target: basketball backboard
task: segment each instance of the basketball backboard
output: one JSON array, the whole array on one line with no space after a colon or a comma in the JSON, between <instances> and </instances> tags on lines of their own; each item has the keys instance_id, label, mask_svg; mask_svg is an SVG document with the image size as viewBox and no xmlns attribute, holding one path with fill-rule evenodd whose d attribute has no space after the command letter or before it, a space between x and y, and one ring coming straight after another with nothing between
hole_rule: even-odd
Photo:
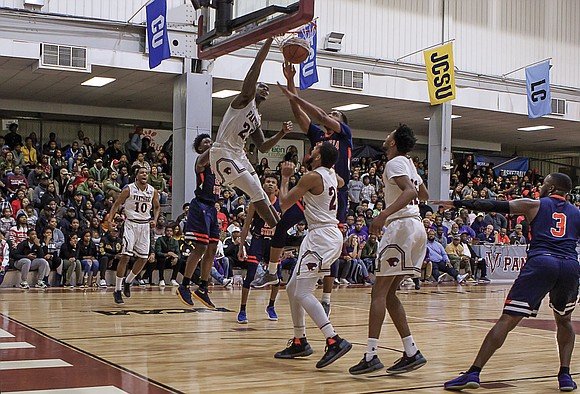
<instances>
[{"instance_id":1,"label":"basketball backboard","mask_svg":"<svg viewBox=\"0 0 580 394\"><path fill-rule=\"evenodd\" d=\"M270 37L282 34L310 22L314 16L314 0L192 0L194 6L201 7L202 13L198 21L198 35L197 42L199 59L212 59L245 47Z\"/></svg>"}]
</instances>

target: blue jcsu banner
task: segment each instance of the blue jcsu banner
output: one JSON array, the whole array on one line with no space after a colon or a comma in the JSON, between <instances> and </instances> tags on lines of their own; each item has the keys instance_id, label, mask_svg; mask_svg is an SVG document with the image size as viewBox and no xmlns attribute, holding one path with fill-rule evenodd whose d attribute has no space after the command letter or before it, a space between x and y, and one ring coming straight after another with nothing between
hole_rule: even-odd
<instances>
[{"instance_id":1,"label":"blue jcsu banner","mask_svg":"<svg viewBox=\"0 0 580 394\"><path fill-rule=\"evenodd\" d=\"M319 81L316 63L317 39L317 27L315 22L311 22L300 31L298 35L299 37L304 39L310 43L310 55L305 61L300 64L300 89L304 90L308 88Z\"/></svg>"},{"instance_id":2,"label":"blue jcsu banner","mask_svg":"<svg viewBox=\"0 0 580 394\"><path fill-rule=\"evenodd\" d=\"M163 60L170 57L170 46L167 32L166 15L166 0L154 0L146 7L147 23L147 35L149 51L149 65L150 69L157 67Z\"/></svg>"},{"instance_id":3,"label":"blue jcsu banner","mask_svg":"<svg viewBox=\"0 0 580 394\"><path fill-rule=\"evenodd\" d=\"M479 155L475 155L476 168L489 167L490 163L494 163L494 170L495 176L501 176L503 177L515 175L522 177L525 175L529 168L529 160L526 158L522 158L518 157L514 158L497 156Z\"/></svg>"},{"instance_id":4,"label":"blue jcsu banner","mask_svg":"<svg viewBox=\"0 0 580 394\"><path fill-rule=\"evenodd\" d=\"M527 90L528 112L529 118L536 118L552 113L550 89L550 65L549 61L546 61L537 65L526 68L526 82Z\"/></svg>"}]
</instances>

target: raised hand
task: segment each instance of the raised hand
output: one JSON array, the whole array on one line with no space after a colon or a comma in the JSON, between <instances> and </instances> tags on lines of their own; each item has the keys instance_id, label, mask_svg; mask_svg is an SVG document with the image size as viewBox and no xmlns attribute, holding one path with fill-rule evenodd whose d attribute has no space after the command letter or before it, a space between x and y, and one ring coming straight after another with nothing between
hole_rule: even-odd
<instances>
[{"instance_id":1,"label":"raised hand","mask_svg":"<svg viewBox=\"0 0 580 394\"><path fill-rule=\"evenodd\" d=\"M282 131L285 133L283 134L287 134L293 131L293 124L291 121L287 121L283 123L283 126Z\"/></svg>"},{"instance_id":2,"label":"raised hand","mask_svg":"<svg viewBox=\"0 0 580 394\"><path fill-rule=\"evenodd\" d=\"M282 67L283 69L283 73L287 81L293 81L295 76L296 72L295 68L292 63L288 62L284 62Z\"/></svg>"},{"instance_id":3,"label":"raised hand","mask_svg":"<svg viewBox=\"0 0 580 394\"><path fill-rule=\"evenodd\" d=\"M290 177L295 174L295 167L294 163L289 161L286 161L281 164L281 176L289 178Z\"/></svg>"}]
</instances>

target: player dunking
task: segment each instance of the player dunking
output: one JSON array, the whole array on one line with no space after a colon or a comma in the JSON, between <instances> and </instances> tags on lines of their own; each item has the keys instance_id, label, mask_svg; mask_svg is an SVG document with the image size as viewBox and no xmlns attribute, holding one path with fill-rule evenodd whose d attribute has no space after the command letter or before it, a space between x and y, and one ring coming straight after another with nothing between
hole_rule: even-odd
<instances>
[{"instance_id":1,"label":"player dunking","mask_svg":"<svg viewBox=\"0 0 580 394\"><path fill-rule=\"evenodd\" d=\"M305 204L305 215L309 230L301 245L297 265L287 286L287 290L294 329L294 338L289 341L287 348L275 354L276 358L292 358L308 356L313 352L306 339L305 310L326 337L326 352L315 366L322 369L348 352L353 347L350 343L337 335L322 306L313 294L318 280L330 271L330 265L339 257L342 246L342 235L337 226L338 222L336 218L338 188L343 186L343 182L332 169L338 156L338 151L331 143L326 142L315 147L312 152L312 166L313 170L304 175L295 187L288 191L289 178L294 174L294 163L284 162L282 166L282 178L280 194L280 206L283 211L292 206L303 196Z\"/></svg>"},{"instance_id":2,"label":"player dunking","mask_svg":"<svg viewBox=\"0 0 580 394\"><path fill-rule=\"evenodd\" d=\"M199 287L192 295L210 309L215 307L208 295L208 283L217 249L220 233L215 205L220 193L220 188L212 171L209 164L209 150L213 143L209 134L199 134L194 141L194 150L199 154L195 164L196 183L195 196L191 201L187 218L184 228L185 241L195 243L195 248L189 255L187 260L182 284L177 288L176 293L185 305L194 306L189 286L192 276L200 260L202 261Z\"/></svg>"},{"instance_id":3,"label":"player dunking","mask_svg":"<svg viewBox=\"0 0 580 394\"><path fill-rule=\"evenodd\" d=\"M240 246L238 257L240 261L247 260L247 272L243 283L241 301L240 311L237 318L238 323L243 324L248 323L246 308L247 301L250 290L250 285L254 279L258 265L262 260L267 259L270 248L270 242L271 238L274 233L274 229L270 228L259 215L255 214L254 203L249 205L247 218L243 226L240 239ZM281 213L279 202L276 196L278 189L278 181L276 177L272 176L267 176L264 181L264 189L270 202L277 212ZM266 310L269 320L276 321L278 320L274 305L278 292L280 286L272 286L269 304ZM252 237L250 246L246 253L243 246L247 237L251 231Z\"/></svg>"},{"instance_id":4,"label":"player dunking","mask_svg":"<svg viewBox=\"0 0 580 394\"><path fill-rule=\"evenodd\" d=\"M407 372L421 367L427 362L417 348L411 334L404 309L396 293L404 277L419 275L426 251L426 233L421 221L419 209L419 199L428 200L428 193L412 161L407 155L414 147L416 140L412 129L405 125L401 125L388 135L383 145L388 159L383 176L385 188L385 208L372 222L370 233L379 235L384 225L386 227L377 250L376 269L376 281L372 290L368 327L367 352L359 363L348 370L352 374L361 374L384 368L377 355L379 337L387 309L405 347L403 356L392 366L387 369L387 373L396 374Z\"/></svg>"},{"instance_id":5,"label":"player dunking","mask_svg":"<svg viewBox=\"0 0 580 394\"><path fill-rule=\"evenodd\" d=\"M135 182L124 188L112 207L108 216L108 224L111 229L114 216L123 204L126 220L123 226L123 247L117 269L114 296L115 303L124 305L121 290L126 297L130 297L130 287L133 280L140 272L146 264L150 248L150 230L156 225L160 210L159 197L155 188L147 183L149 172L144 166L136 169ZM129 260L133 255L136 259L131 271L124 280L125 271ZM153 207L153 219L151 219L151 211Z\"/></svg>"},{"instance_id":6,"label":"player dunking","mask_svg":"<svg viewBox=\"0 0 580 394\"><path fill-rule=\"evenodd\" d=\"M219 127L216 140L210 151L211 168L217 176L219 181L223 186L232 185L240 189L249 196L255 207L256 211L270 227L274 227L280 218L269 202L261 186L260 181L248 159L244 148L247 138L251 135L253 141L261 152L265 153L273 147L288 133L292 131L292 122L285 122L282 130L266 141L261 126L261 117L257 110L260 104L266 100L269 94L269 89L266 84L257 82L264 61L271 46L273 39L269 38L259 51L243 83L241 92L232 102L228 108Z\"/></svg>"},{"instance_id":7,"label":"player dunking","mask_svg":"<svg viewBox=\"0 0 580 394\"><path fill-rule=\"evenodd\" d=\"M334 167L338 175L346 182L338 191L338 204L337 217L340 224L345 223L348 207L348 181L350 177L350 161L352 149L352 134L346 116L339 111L334 110L328 114L320 108L298 97L294 82L295 70L292 64L286 62L283 66L283 70L287 83L287 88L280 87L283 92L289 99L293 113L303 132L307 134L312 147L329 140L339 151L339 157ZM276 229L276 233L272 241L272 249L270 253L269 277L264 279L275 281L274 273L285 243L287 230L303 219L303 208L298 204L287 211ZM330 273L324 279L323 293L321 301L328 315L330 312L330 299L334 278L339 265L333 263ZM321 123L325 130L312 123L311 119Z\"/></svg>"},{"instance_id":8,"label":"player dunking","mask_svg":"<svg viewBox=\"0 0 580 394\"><path fill-rule=\"evenodd\" d=\"M572 391L578 387L570 375L570 364L575 341L575 333L571 320L571 315L577 303L580 272L576 247L580 234L580 211L564 199L572 187L572 181L567 175L560 173L552 173L546 177L541 187L539 200L517 199L509 201L489 200L461 200L453 202L443 202L446 207L464 207L478 211L493 212L516 215L524 215L533 229L531 242L527 254L528 258L509 292L500 318L486 336L472 366L464 374L443 384L446 390L476 389L480 386L479 373L494 353L502 346L509 332L515 328L524 317L535 317L538 312L541 302L548 292L557 330L556 334L560 364L558 379L560 391Z\"/></svg>"}]
</instances>

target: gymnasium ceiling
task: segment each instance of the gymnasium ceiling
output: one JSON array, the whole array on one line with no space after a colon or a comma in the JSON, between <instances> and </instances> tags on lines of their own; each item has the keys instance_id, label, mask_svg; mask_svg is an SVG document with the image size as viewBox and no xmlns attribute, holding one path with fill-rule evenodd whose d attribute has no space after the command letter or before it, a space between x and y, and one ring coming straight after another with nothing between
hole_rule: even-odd
<instances>
[{"instance_id":1,"label":"gymnasium ceiling","mask_svg":"<svg viewBox=\"0 0 580 394\"><path fill-rule=\"evenodd\" d=\"M139 119L118 119L114 120L76 115L59 115L59 104L72 104L88 106L151 111L168 114L165 118L171 120L174 75L105 67L93 67L92 74L113 77L118 80L102 88L83 87L79 84L89 78L89 74L73 72L36 69L37 61L33 60L0 57L0 103L15 100L52 103L54 111L34 112L33 106L22 105L22 108L8 110L0 104L0 118L10 118L16 116L24 116L55 120L66 120L102 123L122 122L127 123L140 123ZM580 123L555 119L529 120L527 116L479 110L454 106L453 113L463 117L453 120L453 138L467 140L500 142L504 152L521 151L577 151L580 147ZM339 105L360 101L370 105L369 108L347 112L356 139L357 129L379 131L392 130L400 121L409 124L420 135L428 135L428 122L423 119L430 115L430 105L422 103L343 93L309 90L302 93L303 97L326 109ZM288 103L275 86L271 86L271 96L261 108L264 120L277 122L291 119L291 112ZM214 91L240 88L240 81L214 79ZM221 117L229 104L230 99L213 99L214 116ZM518 127L531 126L542 124L552 125L554 129L531 133L516 131ZM159 123L144 126L159 127ZM166 122L162 127L171 127Z\"/></svg>"}]
</instances>

